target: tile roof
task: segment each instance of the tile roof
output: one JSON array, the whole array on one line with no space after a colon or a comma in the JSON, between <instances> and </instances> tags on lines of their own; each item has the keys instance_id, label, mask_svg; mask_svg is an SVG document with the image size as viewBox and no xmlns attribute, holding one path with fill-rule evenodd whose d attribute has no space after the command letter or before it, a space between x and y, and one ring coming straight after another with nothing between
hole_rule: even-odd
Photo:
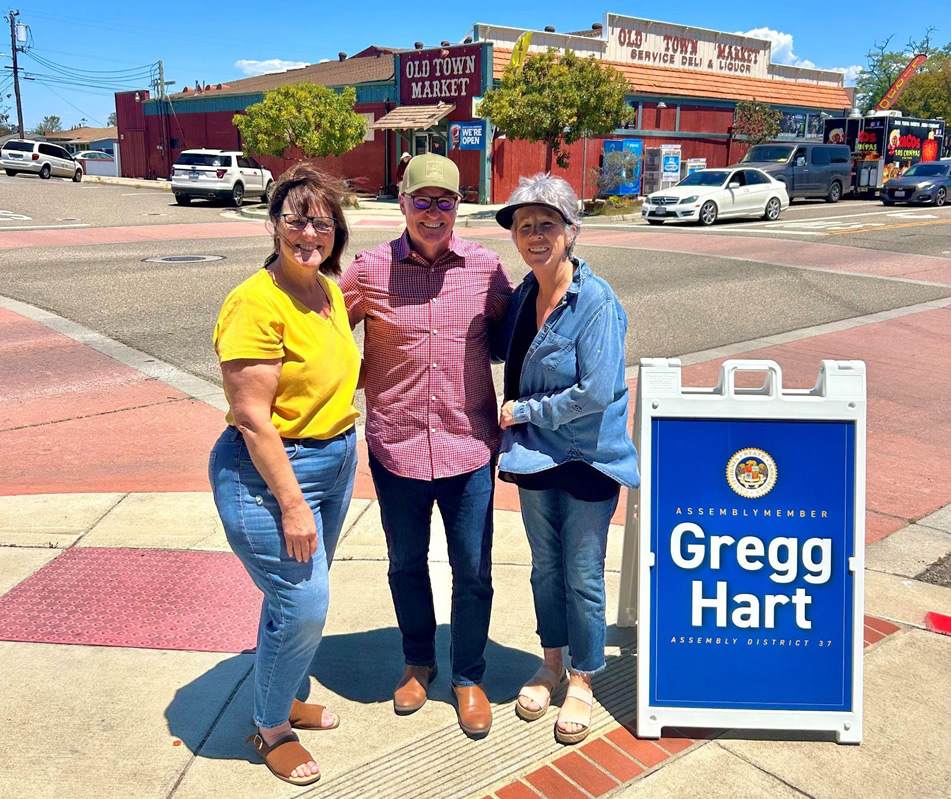
<instances>
[{"instance_id":1,"label":"tile roof","mask_svg":"<svg viewBox=\"0 0 951 799\"><path fill-rule=\"evenodd\" d=\"M393 80L394 76L394 57L391 53L381 51L379 55L324 62L278 73L271 73L228 82L227 88L213 89L203 92L180 93L169 96L177 101L187 99L263 92L284 85L308 82L326 86L347 86L362 83Z\"/></svg>"},{"instance_id":2,"label":"tile roof","mask_svg":"<svg viewBox=\"0 0 951 799\"><path fill-rule=\"evenodd\" d=\"M844 109L852 106L845 88L811 83L747 77L673 68L619 63L605 61L625 75L633 93L665 96L724 100L757 100L777 105L811 108ZM493 78L500 78L511 57L511 51L493 48Z\"/></svg>"},{"instance_id":3,"label":"tile roof","mask_svg":"<svg viewBox=\"0 0 951 799\"><path fill-rule=\"evenodd\" d=\"M570 36L593 38L602 38L602 30L588 29L585 30L568 32L563 35Z\"/></svg>"},{"instance_id":4,"label":"tile roof","mask_svg":"<svg viewBox=\"0 0 951 799\"><path fill-rule=\"evenodd\" d=\"M103 139L118 139L118 132L117 127L96 128L86 127L72 129L63 131L54 134L48 133L45 137L46 141L77 143L97 141Z\"/></svg>"}]
</instances>

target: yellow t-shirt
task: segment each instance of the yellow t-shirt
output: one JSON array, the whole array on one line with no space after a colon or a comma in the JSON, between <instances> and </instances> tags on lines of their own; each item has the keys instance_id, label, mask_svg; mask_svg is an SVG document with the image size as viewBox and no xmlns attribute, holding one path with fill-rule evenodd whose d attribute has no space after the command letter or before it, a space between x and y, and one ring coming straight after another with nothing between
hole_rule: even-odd
<instances>
[{"instance_id":1,"label":"yellow t-shirt","mask_svg":"<svg viewBox=\"0 0 951 799\"><path fill-rule=\"evenodd\" d=\"M220 362L242 359L282 359L282 369L272 408L272 421L282 437L328 439L350 428L359 414L352 404L362 358L350 330L343 294L335 283L321 276L319 280L331 301L331 314L325 318L295 300L276 285L267 270L261 269L232 291L225 300L215 326L214 345ZM234 424L230 406L226 418L228 425Z\"/></svg>"}]
</instances>

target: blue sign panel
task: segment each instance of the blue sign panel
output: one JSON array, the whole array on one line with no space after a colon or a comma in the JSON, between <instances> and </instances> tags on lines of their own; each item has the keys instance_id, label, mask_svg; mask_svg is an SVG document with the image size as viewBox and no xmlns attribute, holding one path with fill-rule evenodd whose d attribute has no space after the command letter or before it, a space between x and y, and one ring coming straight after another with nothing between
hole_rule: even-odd
<instances>
[{"instance_id":1,"label":"blue sign panel","mask_svg":"<svg viewBox=\"0 0 951 799\"><path fill-rule=\"evenodd\" d=\"M665 174L672 174L680 176L680 156L676 154L664 154L662 161L662 172Z\"/></svg>"},{"instance_id":2,"label":"blue sign panel","mask_svg":"<svg viewBox=\"0 0 951 799\"><path fill-rule=\"evenodd\" d=\"M485 148L485 120L475 120L474 121L454 122L450 123L449 130L450 150L481 150Z\"/></svg>"},{"instance_id":3,"label":"blue sign panel","mask_svg":"<svg viewBox=\"0 0 951 799\"><path fill-rule=\"evenodd\" d=\"M653 462L651 548L657 560L650 572L651 606L649 704L678 708L710 708L809 711L851 711L853 694L853 576L848 568L855 530L855 423L839 421L656 418L651 421Z\"/></svg>"},{"instance_id":4,"label":"blue sign panel","mask_svg":"<svg viewBox=\"0 0 951 799\"><path fill-rule=\"evenodd\" d=\"M604 140L603 150L605 154L616 152L628 152L634 156L630 165L622 169L619 178L619 182L616 187L606 193L613 195L639 195L641 191L641 169L643 150L643 141L639 139L626 139L622 140Z\"/></svg>"}]
</instances>

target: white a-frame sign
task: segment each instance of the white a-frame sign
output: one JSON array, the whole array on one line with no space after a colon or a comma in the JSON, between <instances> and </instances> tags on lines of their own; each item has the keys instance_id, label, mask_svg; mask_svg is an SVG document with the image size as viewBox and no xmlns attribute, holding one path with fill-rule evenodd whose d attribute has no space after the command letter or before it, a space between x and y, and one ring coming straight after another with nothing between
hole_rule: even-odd
<instances>
[{"instance_id":1,"label":"white a-frame sign","mask_svg":"<svg viewBox=\"0 0 951 799\"><path fill-rule=\"evenodd\" d=\"M831 732L841 744L862 741L862 692L866 391L864 362L823 360L814 389L783 389L781 367L773 361L725 361L716 388L683 387L680 360L643 359L639 370L635 430L642 475L635 531L633 500L630 504L621 578L619 625L637 623L637 733L644 738L658 737L665 726ZM740 387L753 381L742 372L764 373L765 379L757 389Z\"/></svg>"}]
</instances>

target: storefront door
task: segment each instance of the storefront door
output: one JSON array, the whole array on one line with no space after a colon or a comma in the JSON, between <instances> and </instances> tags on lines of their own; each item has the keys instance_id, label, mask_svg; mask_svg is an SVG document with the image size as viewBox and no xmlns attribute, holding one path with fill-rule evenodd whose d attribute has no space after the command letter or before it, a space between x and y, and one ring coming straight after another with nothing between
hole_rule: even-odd
<instances>
[{"instance_id":1,"label":"storefront door","mask_svg":"<svg viewBox=\"0 0 951 799\"><path fill-rule=\"evenodd\" d=\"M414 147L413 155L418 155L428 153L433 153L446 156L446 138L435 131L421 131L415 133L413 137Z\"/></svg>"}]
</instances>

